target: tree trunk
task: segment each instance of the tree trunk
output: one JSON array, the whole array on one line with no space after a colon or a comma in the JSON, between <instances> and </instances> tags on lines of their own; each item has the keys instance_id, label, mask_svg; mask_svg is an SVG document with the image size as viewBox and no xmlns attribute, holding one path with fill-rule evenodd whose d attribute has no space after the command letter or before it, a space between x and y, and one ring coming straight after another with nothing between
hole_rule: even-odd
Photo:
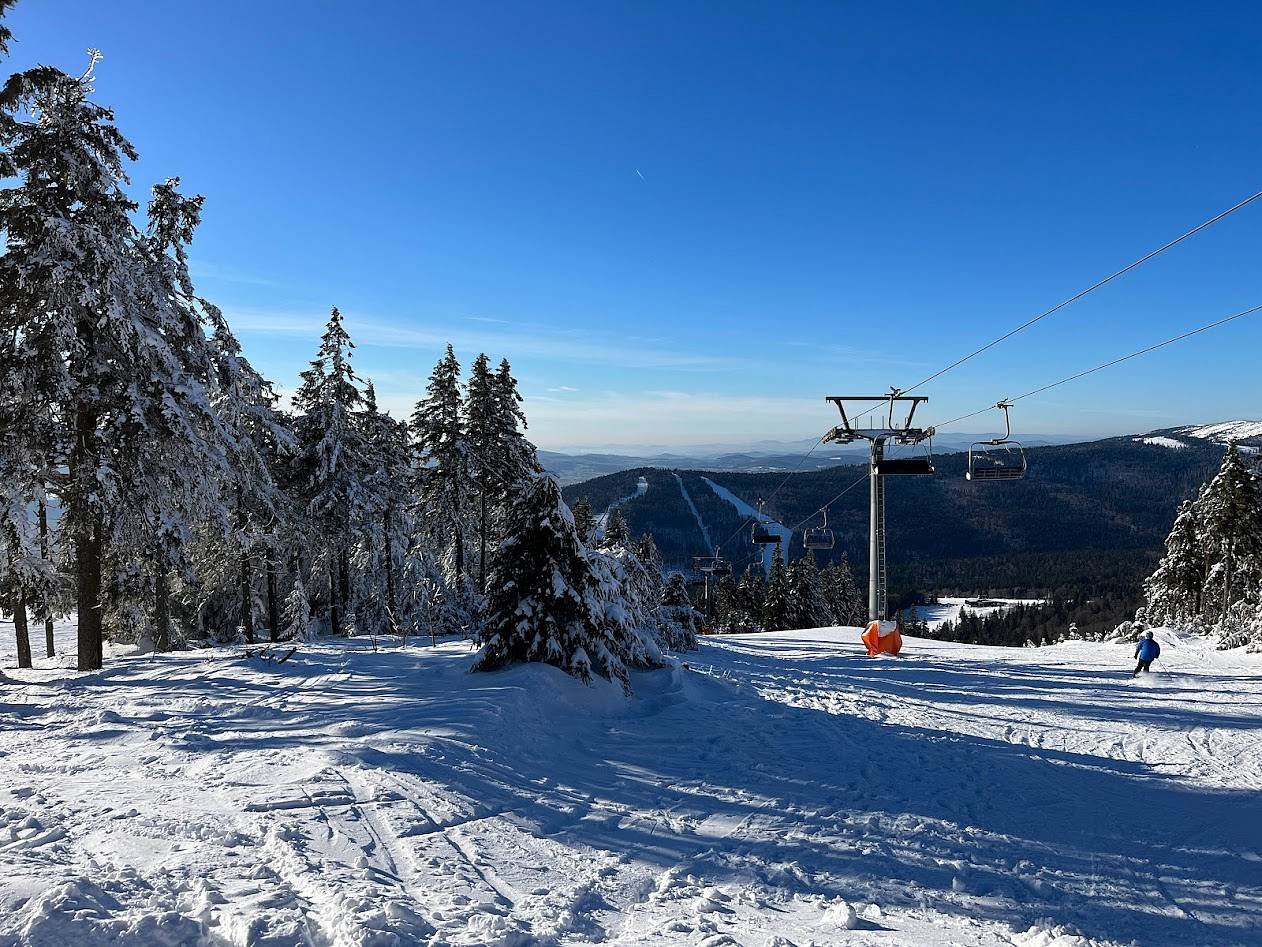
<instances>
[{"instance_id":1,"label":"tree trunk","mask_svg":"<svg viewBox=\"0 0 1262 947\"><path fill-rule=\"evenodd\" d=\"M251 644L255 642L255 630L253 610L252 581L250 556L245 552L240 558L240 575L239 579L241 620L246 641Z\"/></svg>"},{"instance_id":2,"label":"tree trunk","mask_svg":"<svg viewBox=\"0 0 1262 947\"><path fill-rule=\"evenodd\" d=\"M13 620L15 632L17 650L18 668L32 668L32 655L29 634L25 593L23 589L19 586L17 590L17 597L13 606Z\"/></svg>"},{"instance_id":3,"label":"tree trunk","mask_svg":"<svg viewBox=\"0 0 1262 947\"><path fill-rule=\"evenodd\" d=\"M280 610L277 591L277 575L274 551L269 545L266 552L265 561L268 608L269 640L273 642L278 641L281 632L280 623Z\"/></svg>"},{"instance_id":4,"label":"tree trunk","mask_svg":"<svg viewBox=\"0 0 1262 947\"><path fill-rule=\"evenodd\" d=\"M350 590L349 556L346 548L341 548L338 558L340 576L339 587L342 606L345 615L350 616L353 612ZM348 627L348 633L353 634L356 630L352 627Z\"/></svg>"},{"instance_id":5,"label":"tree trunk","mask_svg":"<svg viewBox=\"0 0 1262 947\"><path fill-rule=\"evenodd\" d=\"M383 516L384 560L386 577L388 629L391 634L396 633L396 597L392 540L392 505L388 503L385 508Z\"/></svg>"},{"instance_id":6,"label":"tree trunk","mask_svg":"<svg viewBox=\"0 0 1262 947\"><path fill-rule=\"evenodd\" d=\"M51 592L42 604L45 635L46 656L52 658L55 653L53 607ZM46 502L41 499L38 503L38 520L40 535L41 557L45 562L51 563L49 534Z\"/></svg>"},{"instance_id":7,"label":"tree trunk","mask_svg":"<svg viewBox=\"0 0 1262 947\"><path fill-rule=\"evenodd\" d=\"M487 510L487 485L483 484L480 494L480 521L479 526L480 552L479 575L479 588L485 595L486 589L487 555L488 537Z\"/></svg>"},{"instance_id":8,"label":"tree trunk","mask_svg":"<svg viewBox=\"0 0 1262 947\"><path fill-rule=\"evenodd\" d=\"M331 554L329 558L329 586L330 608L330 628L332 636L339 636L341 632L341 617L339 603L337 570L337 557Z\"/></svg>"},{"instance_id":9,"label":"tree trunk","mask_svg":"<svg viewBox=\"0 0 1262 947\"><path fill-rule=\"evenodd\" d=\"M75 408L75 441L72 454L71 473L73 485L67 510L74 525L74 542L76 563L78 638L77 668L82 672L102 668L103 644L101 608L103 527L101 516L93 502L99 458L98 430L99 413L91 403L81 402ZM94 349L90 324L80 335L89 351Z\"/></svg>"},{"instance_id":10,"label":"tree trunk","mask_svg":"<svg viewBox=\"0 0 1262 947\"><path fill-rule=\"evenodd\" d=\"M171 638L170 601L168 581L168 576L166 570L162 568L157 577L155 583L155 611L154 615L155 629L155 650L159 652L168 652L171 647Z\"/></svg>"}]
</instances>

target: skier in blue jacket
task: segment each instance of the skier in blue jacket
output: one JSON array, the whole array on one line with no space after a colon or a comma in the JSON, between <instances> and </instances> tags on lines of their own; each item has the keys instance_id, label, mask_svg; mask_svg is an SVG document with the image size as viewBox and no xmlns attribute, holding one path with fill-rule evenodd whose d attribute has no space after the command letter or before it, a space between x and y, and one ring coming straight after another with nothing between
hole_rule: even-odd
<instances>
[{"instance_id":1,"label":"skier in blue jacket","mask_svg":"<svg viewBox=\"0 0 1262 947\"><path fill-rule=\"evenodd\" d=\"M1160 656L1160 644L1155 641L1152 630L1146 630L1142 634L1137 644L1135 655L1138 661L1137 667L1131 676L1136 676L1141 672L1149 672L1151 663Z\"/></svg>"}]
</instances>

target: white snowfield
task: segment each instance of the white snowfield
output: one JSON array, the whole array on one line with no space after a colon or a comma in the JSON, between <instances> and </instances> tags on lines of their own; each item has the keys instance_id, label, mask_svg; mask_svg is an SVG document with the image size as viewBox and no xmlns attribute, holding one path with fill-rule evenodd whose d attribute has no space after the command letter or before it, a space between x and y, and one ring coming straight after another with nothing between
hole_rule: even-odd
<instances>
[{"instance_id":1,"label":"white snowfield","mask_svg":"<svg viewBox=\"0 0 1262 947\"><path fill-rule=\"evenodd\" d=\"M1132 681L1129 647L1075 642L1042 649L996 649L908 639L903 658L870 659L860 653L857 628L711 638L686 667L634 675L634 699L605 684L586 687L543 665L472 675L467 645L373 651L366 640L307 647L281 666L213 650L111 659L105 672L79 675L48 663L0 682L0 946L241 945L364 947L407 945L1022 945L1262 945L1262 660L1163 632L1157 674Z\"/></svg>"}]
</instances>

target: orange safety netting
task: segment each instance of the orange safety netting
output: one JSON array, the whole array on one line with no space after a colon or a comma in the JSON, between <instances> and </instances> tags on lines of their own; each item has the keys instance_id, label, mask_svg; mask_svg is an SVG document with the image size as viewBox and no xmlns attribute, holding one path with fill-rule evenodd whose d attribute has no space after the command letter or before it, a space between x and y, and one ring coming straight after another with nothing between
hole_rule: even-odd
<instances>
[{"instance_id":1,"label":"orange safety netting","mask_svg":"<svg viewBox=\"0 0 1262 947\"><path fill-rule=\"evenodd\" d=\"M861 637L868 650L869 655L874 657L883 653L896 655L900 652L902 644L902 638L896 622L890 621L871 621Z\"/></svg>"}]
</instances>

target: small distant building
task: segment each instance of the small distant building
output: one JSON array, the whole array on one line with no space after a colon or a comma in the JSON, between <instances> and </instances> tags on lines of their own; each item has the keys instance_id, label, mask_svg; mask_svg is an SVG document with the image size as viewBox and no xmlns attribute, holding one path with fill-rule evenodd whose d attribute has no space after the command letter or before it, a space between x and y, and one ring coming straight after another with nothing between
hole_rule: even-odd
<instances>
[{"instance_id":1,"label":"small distant building","mask_svg":"<svg viewBox=\"0 0 1262 947\"><path fill-rule=\"evenodd\" d=\"M648 487L648 482L645 476L640 476L637 482L637 496L642 496L646 494Z\"/></svg>"}]
</instances>

